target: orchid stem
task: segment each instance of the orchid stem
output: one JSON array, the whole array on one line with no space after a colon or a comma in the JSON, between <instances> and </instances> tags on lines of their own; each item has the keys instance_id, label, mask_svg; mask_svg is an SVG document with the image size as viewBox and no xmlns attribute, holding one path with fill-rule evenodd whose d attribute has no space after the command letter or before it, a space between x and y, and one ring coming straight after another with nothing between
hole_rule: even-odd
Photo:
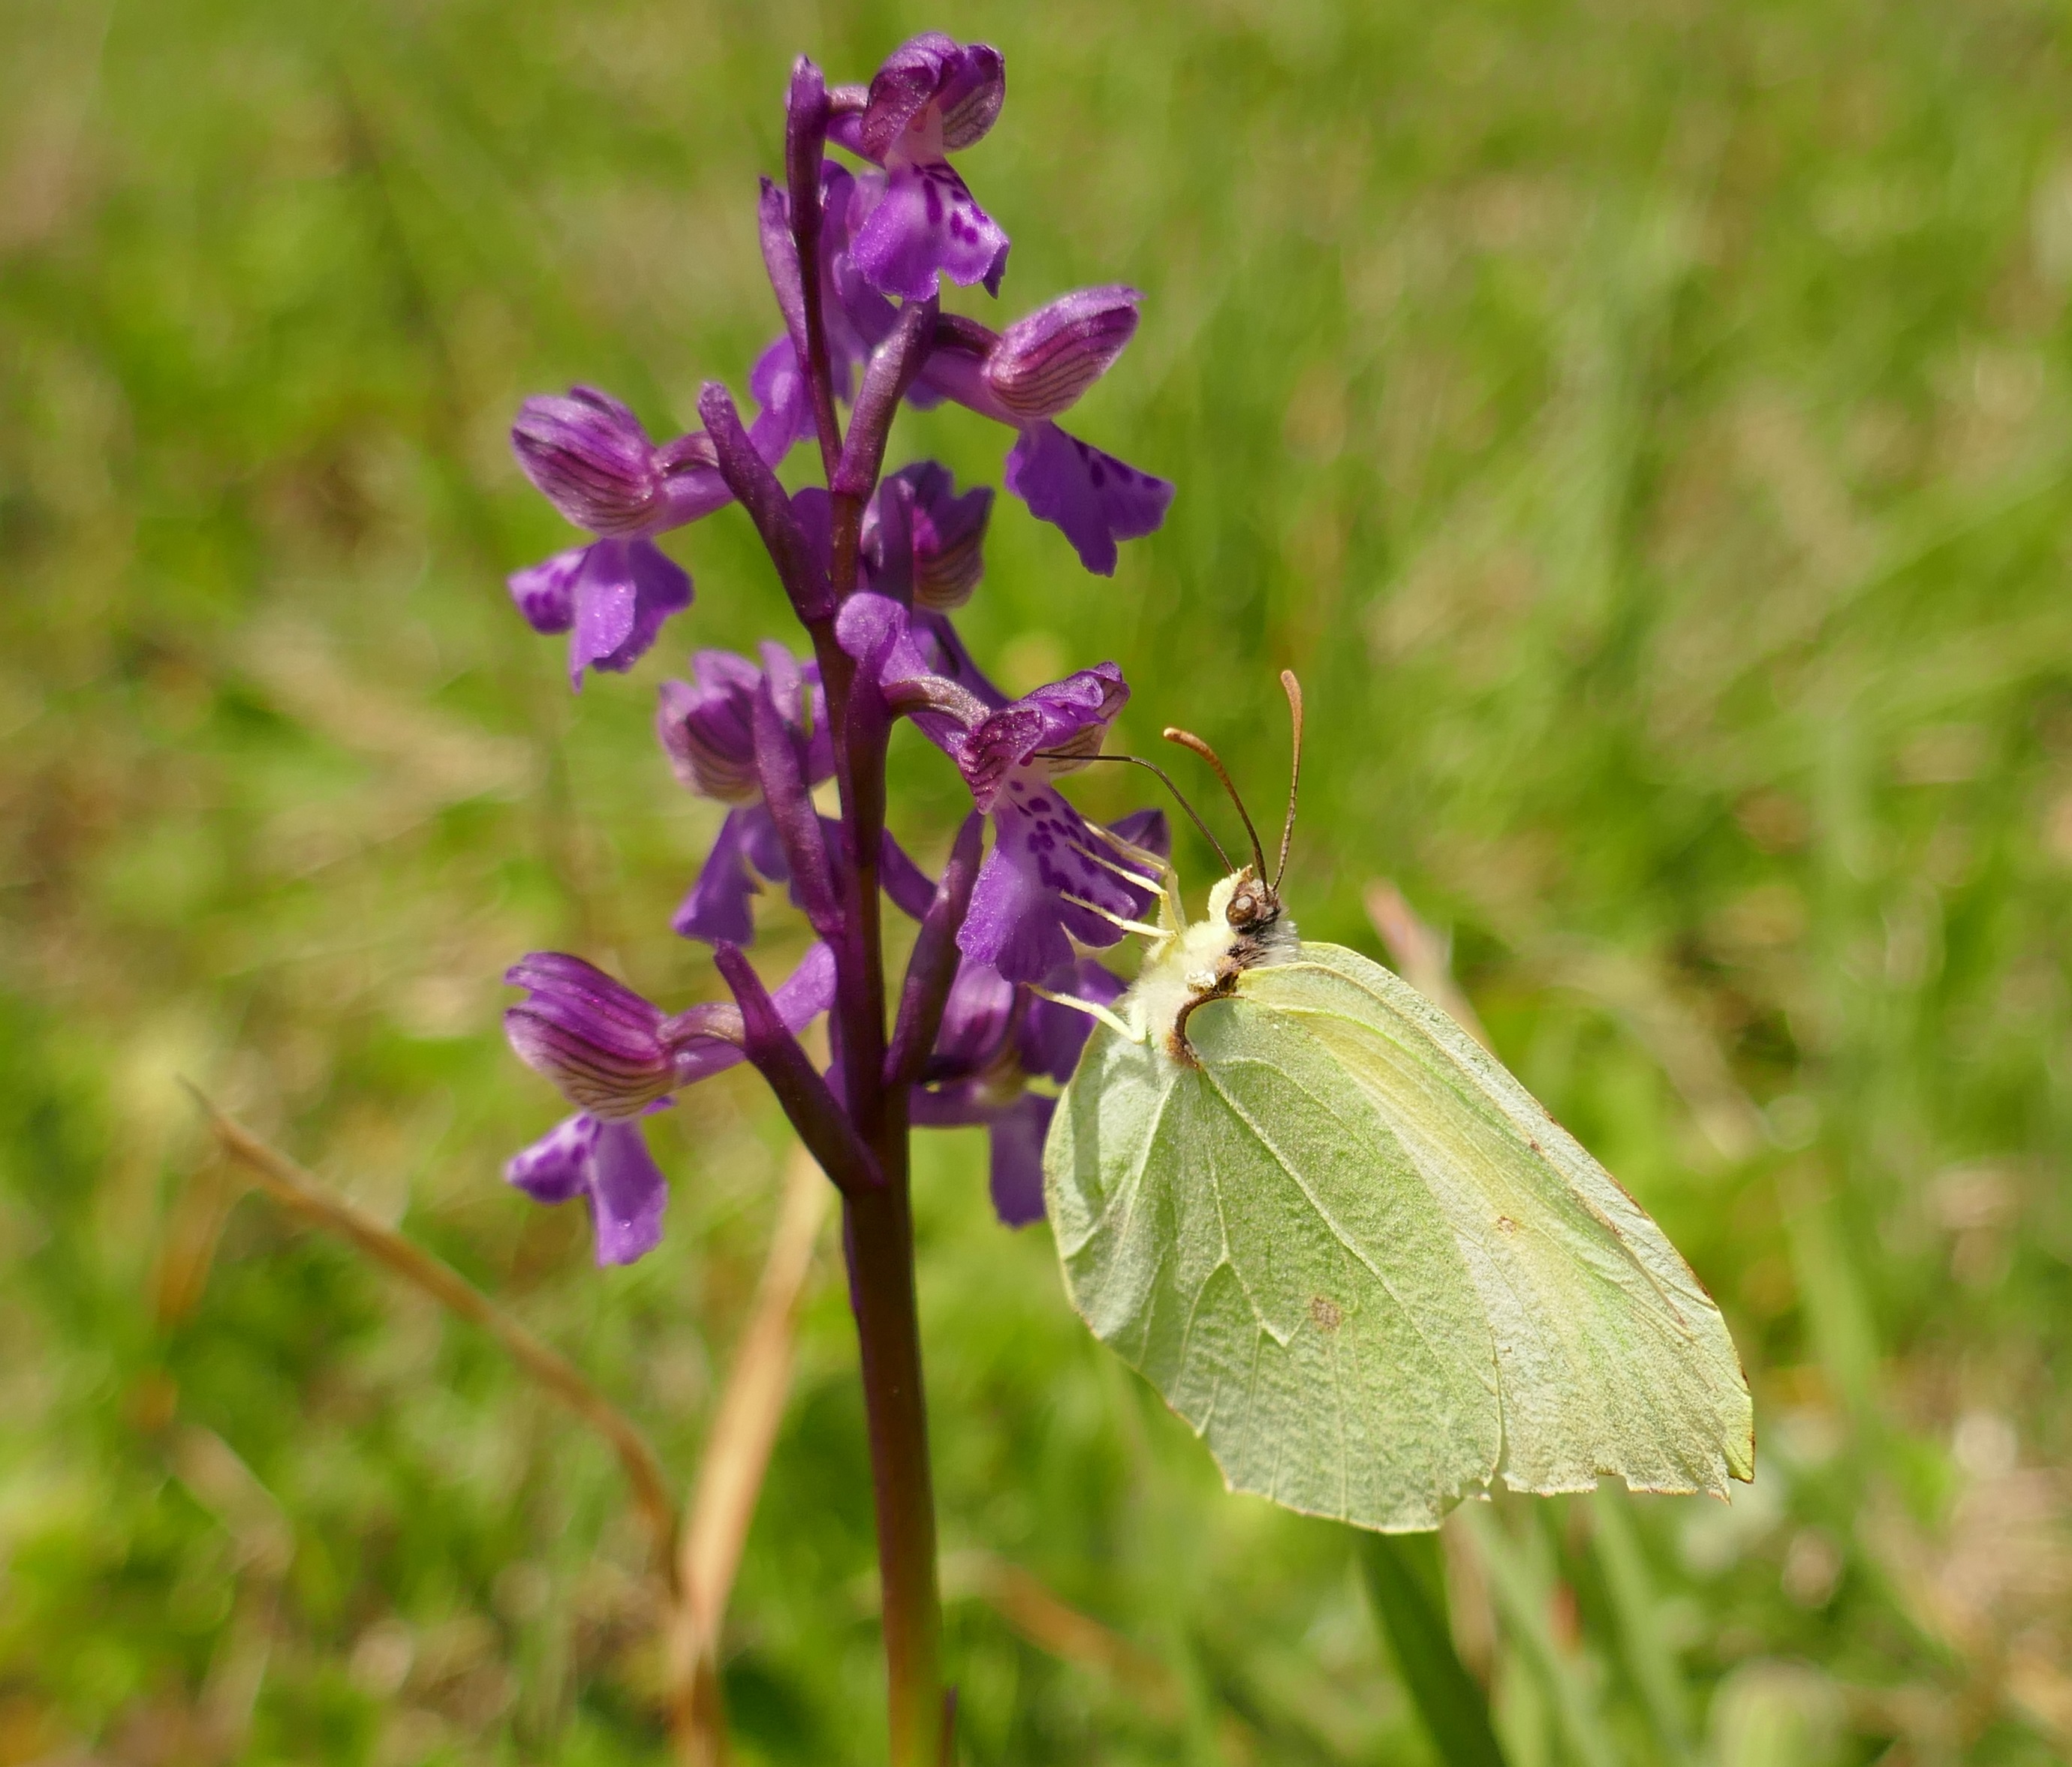
<instances>
[{"instance_id":1,"label":"orchid stem","mask_svg":"<svg viewBox=\"0 0 2072 1767\"><path fill-rule=\"evenodd\" d=\"M861 1353L879 1551L893 1767L932 1767L938 1757L943 1699L936 1538L915 1291L905 1124L902 1120L881 1147L880 1161L887 1163L895 1146L900 1161L882 1190L845 1199L845 1220Z\"/></svg>"},{"instance_id":2,"label":"orchid stem","mask_svg":"<svg viewBox=\"0 0 2072 1767\"><path fill-rule=\"evenodd\" d=\"M844 1214L866 1416L880 1565L891 1767L940 1767L948 1744L934 1508L919 1336L909 1183L907 1084L886 1082L886 1003L878 878L885 822L887 728L883 703L875 693L853 691L853 666L832 640L832 620L804 618L820 662L833 734L847 857L837 960L836 1013L848 1120L875 1160L878 1184L844 1187ZM816 72L802 64L793 85L797 107L809 111L787 130L787 179L802 285L807 374L831 501L830 593L837 606L857 589L862 512L882 469L885 442L899 399L911 381L936 310L931 300L904 319L866 376L845 439L839 433L820 291L818 255L820 167L828 106Z\"/></svg>"}]
</instances>

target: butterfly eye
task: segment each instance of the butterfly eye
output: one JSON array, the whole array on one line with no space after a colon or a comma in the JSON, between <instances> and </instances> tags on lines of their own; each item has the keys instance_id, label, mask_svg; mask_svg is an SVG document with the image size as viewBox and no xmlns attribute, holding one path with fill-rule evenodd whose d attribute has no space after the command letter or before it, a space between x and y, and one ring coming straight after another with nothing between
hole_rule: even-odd
<instances>
[{"instance_id":1,"label":"butterfly eye","mask_svg":"<svg viewBox=\"0 0 2072 1767\"><path fill-rule=\"evenodd\" d=\"M1278 914L1278 902L1270 887L1257 877L1248 875L1235 889L1225 911L1227 922L1235 932L1246 932L1272 920Z\"/></svg>"}]
</instances>

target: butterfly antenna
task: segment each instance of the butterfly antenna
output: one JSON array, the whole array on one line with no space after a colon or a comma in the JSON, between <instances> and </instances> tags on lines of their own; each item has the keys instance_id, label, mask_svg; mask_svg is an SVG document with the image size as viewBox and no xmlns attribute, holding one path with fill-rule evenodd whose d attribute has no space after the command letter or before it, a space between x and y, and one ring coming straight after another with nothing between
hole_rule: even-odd
<instances>
[{"instance_id":1,"label":"butterfly antenna","mask_svg":"<svg viewBox=\"0 0 2072 1767\"><path fill-rule=\"evenodd\" d=\"M1289 703L1292 730L1291 777L1289 801L1273 885L1276 895L1288 861L1297 813L1304 726L1304 708L1301 687L1293 671L1283 669L1280 679Z\"/></svg>"},{"instance_id":2,"label":"butterfly antenna","mask_svg":"<svg viewBox=\"0 0 2072 1767\"><path fill-rule=\"evenodd\" d=\"M1166 770L1145 758L1120 754L1073 755L1063 751L1034 751L1038 758L1070 760L1076 763L1089 762L1123 762L1138 766L1153 774L1163 784L1194 823L1227 869L1234 868L1227 852L1201 816Z\"/></svg>"},{"instance_id":3,"label":"butterfly antenna","mask_svg":"<svg viewBox=\"0 0 2072 1767\"><path fill-rule=\"evenodd\" d=\"M1206 742L1191 732L1169 726L1161 732L1165 739L1189 749L1208 762L1234 803L1245 827L1255 860L1256 874L1264 881L1265 869L1262 846L1253 823L1223 763Z\"/></svg>"}]
</instances>

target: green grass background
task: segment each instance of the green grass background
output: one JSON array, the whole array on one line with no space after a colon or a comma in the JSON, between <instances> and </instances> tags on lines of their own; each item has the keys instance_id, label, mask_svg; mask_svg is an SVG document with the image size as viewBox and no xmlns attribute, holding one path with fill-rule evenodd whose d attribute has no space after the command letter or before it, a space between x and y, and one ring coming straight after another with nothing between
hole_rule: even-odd
<instances>
[{"instance_id":1,"label":"green grass background","mask_svg":"<svg viewBox=\"0 0 2072 1767\"><path fill-rule=\"evenodd\" d=\"M744 517L730 510L669 542L699 582L698 604L630 679L569 699L560 647L510 610L504 573L565 542L503 438L525 393L594 380L631 401L659 434L775 328L754 252L754 175L776 165L789 58L806 48L837 80L928 27L1004 49L1011 79L1001 123L963 166L1016 242L1003 310L1125 278L1145 293L1139 338L1074 426L1179 494L1164 532L1086 578L1059 536L1003 499L967 631L1013 686L1112 656L1135 684L1117 746L1186 722L1270 803L1285 765L1275 671L1301 671L1313 748L1289 889L1309 935L1379 949L1359 906L1364 883L1398 877L1454 954L1506 1058L1667 1227L1723 1304L1757 1395L1761 1475L1730 1509L1697 1500L1507 1502L1451 1545L1455 1623L1515 1764L2036 1763L2072 1746L2072 26L2061 6L1720 0L1202 0L1190 5L731 6L715 0L18 0L0 14L0 1762L660 1762L654 1614L606 1451L522 1384L479 1338L256 1201L229 1210L205 1285L185 1311L162 1304L166 1248L208 1227L184 1075L449 1259L578 1358L689 1477L774 1214L782 1126L739 1074L702 1087L656 1126L673 1182L664 1247L635 1269L600 1274L574 1211L542 1211L500 1183L500 1162L559 1113L503 1046L498 980L508 961L556 946L602 962L672 1007L715 990L666 922L709 836L710 809L672 783L649 733L654 685L695 644L746 645L783 617ZM972 1134L923 1140L921 1283L943 1521L952 1553L997 1555L1163 1661L1177 1707L1024 1642L972 1599L949 1609L971 1763L1420 1763L1433 1760L1363 1605L1346 1536L1224 1495L1202 1451L1069 1315L1041 1229L1010 1236L990 1220ZM839 1267L825 1257L727 1638L726 1688L752 1763L865 1763L882 1757L862 1443ZM941 850L955 783L931 754L902 747L894 820L917 851ZM955 413L904 419L894 455L935 452L997 484L1003 437ZM771 902L761 949L775 962L801 935ZM1131 782L1087 776L1080 801L1113 812Z\"/></svg>"}]
</instances>

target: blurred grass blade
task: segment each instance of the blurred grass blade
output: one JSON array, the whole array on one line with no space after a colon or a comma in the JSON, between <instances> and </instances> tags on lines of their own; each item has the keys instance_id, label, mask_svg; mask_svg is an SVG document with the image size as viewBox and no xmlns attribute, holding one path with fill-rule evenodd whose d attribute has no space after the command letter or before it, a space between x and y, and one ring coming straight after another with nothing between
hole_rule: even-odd
<instances>
[{"instance_id":1,"label":"blurred grass blade","mask_svg":"<svg viewBox=\"0 0 2072 1767\"><path fill-rule=\"evenodd\" d=\"M1537 1675L1552 1705L1563 1743L1579 1767L1620 1767L1621 1757L1603 1723L1593 1693L1556 1638L1550 1618L1551 1584L1534 1557L1507 1532L1486 1505L1470 1502L1456 1511L1479 1549L1507 1636Z\"/></svg>"},{"instance_id":2,"label":"blurred grass blade","mask_svg":"<svg viewBox=\"0 0 2072 1767\"><path fill-rule=\"evenodd\" d=\"M1832 1185L1818 1165L1808 1161L1778 1173L1776 1181L1790 1260L1815 1354L1847 1409L1851 1422L1864 1441L1874 1443L1882 1436L1878 1328L1840 1221Z\"/></svg>"},{"instance_id":3,"label":"blurred grass blade","mask_svg":"<svg viewBox=\"0 0 2072 1767\"><path fill-rule=\"evenodd\" d=\"M254 1711L274 1648L282 1584L293 1567L297 1547L292 1527L274 1495L228 1443L206 1428L187 1424L172 1435L169 1444L168 1464L188 1492L220 1522L232 1543L231 1617L217 1640L196 1704L201 1738L223 1761L242 1759L250 1737Z\"/></svg>"},{"instance_id":4,"label":"blurred grass blade","mask_svg":"<svg viewBox=\"0 0 2072 1767\"><path fill-rule=\"evenodd\" d=\"M788 1395L794 1357L797 1311L832 1188L804 1147L796 1146L787 1164L779 1214L750 1314L715 1415L681 1535L678 1556L680 1598L669 1643L672 1698L680 1758L687 1767L719 1767L728 1757L717 1659L721 1625Z\"/></svg>"},{"instance_id":5,"label":"blurred grass blade","mask_svg":"<svg viewBox=\"0 0 2072 1767\"><path fill-rule=\"evenodd\" d=\"M1368 917L1404 980L1442 1009L1486 1049L1490 1045L1487 1033L1474 1009L1450 972L1450 939L1420 917L1394 880L1384 878L1370 881L1363 898Z\"/></svg>"},{"instance_id":6,"label":"blurred grass blade","mask_svg":"<svg viewBox=\"0 0 2072 1767\"><path fill-rule=\"evenodd\" d=\"M1716 1035L1686 997L1671 984L1659 964L1605 943L1565 935L1536 939L1528 955L1549 981L1594 1002L1620 1024L1658 1066L1683 1100L1701 1136L1719 1161L1732 1165L1753 1159L1768 1143L1762 1115L1737 1079Z\"/></svg>"},{"instance_id":7,"label":"blurred grass blade","mask_svg":"<svg viewBox=\"0 0 2072 1767\"><path fill-rule=\"evenodd\" d=\"M1663 1628L1646 1562L1625 1493L1605 1485L1593 1497L1593 1544L1618 1625L1622 1651L1629 1673L1640 1693L1665 1762L1683 1767L1694 1760L1688 1720L1688 1703L1681 1670Z\"/></svg>"},{"instance_id":8,"label":"blurred grass blade","mask_svg":"<svg viewBox=\"0 0 2072 1767\"><path fill-rule=\"evenodd\" d=\"M1437 1535L1388 1535L1360 1532L1355 1537L1363 1581L1378 1621L1388 1642L1406 1687L1441 1757L1450 1767L1504 1767L1504 1759L1490 1725L1486 1698L1456 1653L1447 1622Z\"/></svg>"},{"instance_id":9,"label":"blurred grass blade","mask_svg":"<svg viewBox=\"0 0 2072 1767\"><path fill-rule=\"evenodd\" d=\"M676 1584L675 1506L659 1461L643 1432L571 1362L539 1339L447 1264L325 1188L311 1173L252 1134L189 1085L223 1153L251 1174L271 1199L297 1215L341 1237L453 1313L488 1331L524 1370L604 1437L616 1454L649 1529L655 1566L674 1592Z\"/></svg>"}]
</instances>

